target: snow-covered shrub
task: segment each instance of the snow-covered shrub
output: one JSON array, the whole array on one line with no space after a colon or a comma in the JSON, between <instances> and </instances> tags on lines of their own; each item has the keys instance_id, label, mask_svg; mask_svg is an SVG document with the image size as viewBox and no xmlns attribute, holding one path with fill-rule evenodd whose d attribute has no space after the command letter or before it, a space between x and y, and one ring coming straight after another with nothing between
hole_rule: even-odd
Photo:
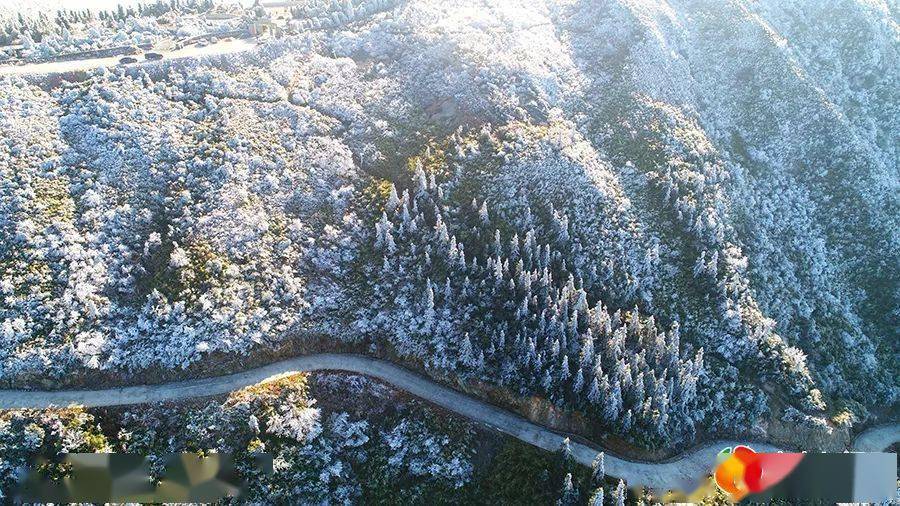
<instances>
[{"instance_id":1,"label":"snow-covered shrub","mask_svg":"<svg viewBox=\"0 0 900 506\"><path fill-rule=\"evenodd\" d=\"M405 419L381 435L389 450L388 465L400 473L407 473L430 480L444 481L457 489L470 481L473 470L469 455L461 448L458 441L454 441L446 434L434 434L423 421Z\"/></svg>"}]
</instances>

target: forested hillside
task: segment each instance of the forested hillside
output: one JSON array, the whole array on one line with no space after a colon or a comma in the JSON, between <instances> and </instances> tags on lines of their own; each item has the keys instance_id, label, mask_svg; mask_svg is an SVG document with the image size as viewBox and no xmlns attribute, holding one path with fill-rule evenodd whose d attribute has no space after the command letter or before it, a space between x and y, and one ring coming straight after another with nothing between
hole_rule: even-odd
<instances>
[{"instance_id":1,"label":"forested hillside","mask_svg":"<svg viewBox=\"0 0 900 506\"><path fill-rule=\"evenodd\" d=\"M43 410L10 410L0 414L0 498L13 501L18 493L17 472L43 457L39 471L49 479L58 479L67 473L59 453L121 453L146 456L153 486L175 494L186 492L160 482L175 475L166 457L179 451L204 456L224 452L234 457L233 482L248 485L240 499L219 501L223 504L483 504L510 503L547 504L560 500L567 505L583 504L593 497L625 500L628 492L621 481L605 476L601 458L595 472L574 463L564 448L554 453L541 451L432 409L380 384L359 376L332 374L290 376L234 392L226 397L175 404L121 408L87 409L77 407ZM270 473L257 465L265 453L271 458ZM194 476L197 489L205 477Z\"/></svg>"},{"instance_id":2,"label":"forested hillside","mask_svg":"<svg viewBox=\"0 0 900 506\"><path fill-rule=\"evenodd\" d=\"M896 4L881 1L605 0L439 2L420 0L332 30L313 30L238 54L93 71L83 80L46 87L39 77L0 79L0 379L17 384L91 370L137 373L149 367L186 368L218 353L250 356L303 334L397 358L435 374L542 398L640 446L658 447L716 434L767 435L801 428L820 439L845 437L851 427L896 416L900 370L900 168L898 162L900 28Z\"/></svg>"}]
</instances>

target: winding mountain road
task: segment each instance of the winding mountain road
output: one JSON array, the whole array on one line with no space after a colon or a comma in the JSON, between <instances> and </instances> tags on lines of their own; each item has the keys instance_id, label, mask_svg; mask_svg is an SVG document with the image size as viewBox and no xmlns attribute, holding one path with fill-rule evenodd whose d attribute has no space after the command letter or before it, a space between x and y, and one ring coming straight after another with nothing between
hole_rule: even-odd
<instances>
[{"instance_id":1,"label":"winding mountain road","mask_svg":"<svg viewBox=\"0 0 900 506\"><path fill-rule=\"evenodd\" d=\"M117 55L108 57L89 58L74 60L64 60L16 65L0 65L0 76L5 75L56 74L69 72L84 71L101 67L115 67L119 65L119 60L125 56L131 56L137 58L138 62L130 65L135 66L157 63L152 61L148 61L139 55ZM229 41L222 41L202 47L193 44L180 49L151 51L163 55L165 62L184 58L230 54L250 50L258 45L254 39L234 39Z\"/></svg>"},{"instance_id":2,"label":"winding mountain road","mask_svg":"<svg viewBox=\"0 0 900 506\"><path fill-rule=\"evenodd\" d=\"M33 391L17 390L0 390L0 409L42 408L75 404L91 407L123 405L168 401L222 394L292 373L322 370L338 370L366 375L383 381L422 399L545 450L554 451L559 449L565 436L502 409L438 384L414 372L388 362L354 354L330 354L326 353L297 357L231 375L156 385L132 386L102 390ZM605 466L607 474L625 479L631 486L644 485L656 490L676 489L692 491L697 483L713 469L716 454L724 447L742 443L734 441L715 441L690 450L679 456L664 462L636 462L606 453ZM900 440L900 423L874 428L859 435L852 449L860 451L880 451ZM602 448L574 441L571 445L576 461L588 466ZM780 451L774 446L755 443L752 447L758 451Z\"/></svg>"}]
</instances>

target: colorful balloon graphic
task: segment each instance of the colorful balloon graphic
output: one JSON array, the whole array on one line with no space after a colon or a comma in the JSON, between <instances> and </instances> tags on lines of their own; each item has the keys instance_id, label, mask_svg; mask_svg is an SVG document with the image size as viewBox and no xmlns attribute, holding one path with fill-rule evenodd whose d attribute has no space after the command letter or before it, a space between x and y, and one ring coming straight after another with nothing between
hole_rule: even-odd
<instances>
[{"instance_id":1,"label":"colorful balloon graphic","mask_svg":"<svg viewBox=\"0 0 900 506\"><path fill-rule=\"evenodd\" d=\"M718 465L714 474L717 486L730 495L734 501L739 501L749 494L761 492L778 483L791 472L804 457L803 453L757 453L747 446L740 445L732 448L723 449L717 457Z\"/></svg>"}]
</instances>

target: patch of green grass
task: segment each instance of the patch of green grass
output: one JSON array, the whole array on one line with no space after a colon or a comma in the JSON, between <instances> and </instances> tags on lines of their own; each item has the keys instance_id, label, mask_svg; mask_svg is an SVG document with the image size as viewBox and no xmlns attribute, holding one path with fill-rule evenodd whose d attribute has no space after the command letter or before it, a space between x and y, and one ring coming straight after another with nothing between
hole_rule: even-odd
<instances>
[{"instance_id":1,"label":"patch of green grass","mask_svg":"<svg viewBox=\"0 0 900 506\"><path fill-rule=\"evenodd\" d=\"M389 451L382 445L372 445L368 452L368 458L358 471L363 491L363 504L389 505L402 505L425 504L433 505L454 504L473 504L478 502L479 494L477 482L471 481L458 489L445 481L424 477L410 476L404 473L398 473L394 466L389 463ZM419 408L412 408L416 410L414 414L405 414L393 421L394 425L404 417L421 417L429 433L447 436L458 448L471 449L474 445L473 435L470 424L452 417L443 416L428 409L418 411ZM468 457L473 458L471 452Z\"/></svg>"},{"instance_id":2,"label":"patch of green grass","mask_svg":"<svg viewBox=\"0 0 900 506\"><path fill-rule=\"evenodd\" d=\"M391 182L385 179L379 178L373 178L370 183L363 188L361 192L361 201L363 207L370 210L369 215L374 219L380 217L381 213L385 210L385 206L390 193Z\"/></svg>"},{"instance_id":3,"label":"patch of green grass","mask_svg":"<svg viewBox=\"0 0 900 506\"><path fill-rule=\"evenodd\" d=\"M35 203L39 210L38 221L46 225L59 222L71 223L75 213L75 204L69 192L69 186L67 181L61 178L35 178L31 183L36 196Z\"/></svg>"},{"instance_id":4,"label":"patch of green grass","mask_svg":"<svg viewBox=\"0 0 900 506\"><path fill-rule=\"evenodd\" d=\"M585 466L566 464L559 454L547 452L515 440L509 440L494 458L492 466L487 469L479 484L481 500L485 504L543 505L554 504L559 497L565 474L571 472L575 486L580 490L582 499L588 498L590 471Z\"/></svg>"},{"instance_id":5,"label":"patch of green grass","mask_svg":"<svg viewBox=\"0 0 900 506\"><path fill-rule=\"evenodd\" d=\"M226 256L215 251L209 243L197 241L182 245L189 260L188 265L176 269L169 264L174 248L174 243L164 238L161 245L144 262L145 275L138 281L138 300L141 304L148 294L156 290L170 300L183 300L188 304L194 303L199 296L216 286L223 284L225 280L224 274L230 263Z\"/></svg>"}]
</instances>

